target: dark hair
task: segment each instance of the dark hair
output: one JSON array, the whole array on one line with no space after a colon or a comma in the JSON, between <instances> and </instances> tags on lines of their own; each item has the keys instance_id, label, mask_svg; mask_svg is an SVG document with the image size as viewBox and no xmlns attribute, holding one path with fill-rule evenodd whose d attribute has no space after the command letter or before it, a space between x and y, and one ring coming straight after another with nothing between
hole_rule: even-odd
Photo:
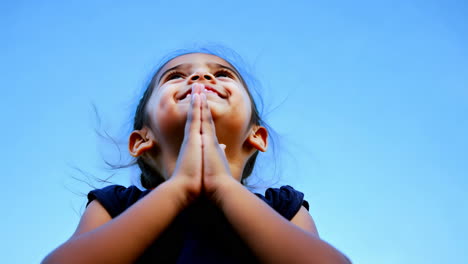
<instances>
[{"instance_id":1,"label":"dark hair","mask_svg":"<svg viewBox=\"0 0 468 264\"><path fill-rule=\"evenodd\" d=\"M170 61L175 58L184 55L194 53L201 53L214 55L227 61L238 73L250 99L252 107L250 123L252 125L265 125L264 121L261 119L257 105L251 93L249 86L249 82L246 81L245 76L251 76L241 67L239 67L238 63L242 63L240 56L232 50L222 47L206 48L186 49L178 50L166 56L162 61L159 66L150 79L141 98L135 111L133 129L136 130L142 129L149 121L147 112L145 110L152 93L157 84L156 76L160 73L161 69ZM147 189L154 188L164 181L163 176L148 163L142 155L135 160L141 170L140 181L143 187ZM245 180L251 175L258 155L258 149L248 160L242 174L241 182L245 185ZM253 82L253 78L246 79Z\"/></svg>"}]
</instances>

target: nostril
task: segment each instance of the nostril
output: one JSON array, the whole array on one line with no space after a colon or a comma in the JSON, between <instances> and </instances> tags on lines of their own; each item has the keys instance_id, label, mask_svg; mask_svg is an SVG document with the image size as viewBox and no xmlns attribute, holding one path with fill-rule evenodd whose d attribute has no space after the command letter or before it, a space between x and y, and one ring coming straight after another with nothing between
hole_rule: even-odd
<instances>
[{"instance_id":1,"label":"nostril","mask_svg":"<svg viewBox=\"0 0 468 264\"><path fill-rule=\"evenodd\" d=\"M196 75L192 77L191 80L197 80L200 78L198 77L200 76Z\"/></svg>"},{"instance_id":2,"label":"nostril","mask_svg":"<svg viewBox=\"0 0 468 264\"><path fill-rule=\"evenodd\" d=\"M212 79L210 75L204 75L204 78L207 80L211 80Z\"/></svg>"}]
</instances>

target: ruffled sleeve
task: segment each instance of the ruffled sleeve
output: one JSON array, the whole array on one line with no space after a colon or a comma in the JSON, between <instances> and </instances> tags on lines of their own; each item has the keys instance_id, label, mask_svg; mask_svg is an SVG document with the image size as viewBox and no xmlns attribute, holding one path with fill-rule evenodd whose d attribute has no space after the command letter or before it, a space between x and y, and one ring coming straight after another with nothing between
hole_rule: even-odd
<instances>
[{"instance_id":1,"label":"ruffled sleeve","mask_svg":"<svg viewBox=\"0 0 468 264\"><path fill-rule=\"evenodd\" d=\"M111 185L100 189L96 189L88 193L87 197L88 201L87 206L95 199L99 201L113 219L148 193L150 191L143 191L139 190L136 186L125 187L120 185Z\"/></svg>"},{"instance_id":2,"label":"ruffled sleeve","mask_svg":"<svg viewBox=\"0 0 468 264\"><path fill-rule=\"evenodd\" d=\"M265 195L263 195L256 193L257 196L268 204L280 214L287 219L290 220L295 216L303 205L309 211L309 206L308 202L304 198L304 194L296 190L292 187L288 185L277 188L268 188L265 193Z\"/></svg>"}]
</instances>

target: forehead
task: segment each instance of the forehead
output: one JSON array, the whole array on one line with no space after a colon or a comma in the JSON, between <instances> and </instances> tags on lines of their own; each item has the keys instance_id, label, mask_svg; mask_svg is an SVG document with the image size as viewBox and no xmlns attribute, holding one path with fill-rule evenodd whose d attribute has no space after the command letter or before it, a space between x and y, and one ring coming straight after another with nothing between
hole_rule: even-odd
<instances>
[{"instance_id":1,"label":"forehead","mask_svg":"<svg viewBox=\"0 0 468 264\"><path fill-rule=\"evenodd\" d=\"M220 64L232 68L231 64L219 57L215 55L202 53L193 53L189 54L185 54L174 58L166 63L160 71L161 73L168 69L175 67L182 64L190 66L201 66L215 64Z\"/></svg>"}]
</instances>

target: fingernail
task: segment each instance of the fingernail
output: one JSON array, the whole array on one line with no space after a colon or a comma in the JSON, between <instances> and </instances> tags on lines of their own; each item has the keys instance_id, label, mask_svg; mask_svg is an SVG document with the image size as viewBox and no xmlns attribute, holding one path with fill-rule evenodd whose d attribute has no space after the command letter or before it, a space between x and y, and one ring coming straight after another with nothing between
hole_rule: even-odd
<instances>
[{"instance_id":1,"label":"fingernail","mask_svg":"<svg viewBox=\"0 0 468 264\"><path fill-rule=\"evenodd\" d=\"M202 94L203 88L204 90L204 85L202 84L198 84L198 93L201 94Z\"/></svg>"},{"instance_id":2,"label":"fingernail","mask_svg":"<svg viewBox=\"0 0 468 264\"><path fill-rule=\"evenodd\" d=\"M200 94L201 92L204 87L204 85L202 84L196 83L192 85L192 94Z\"/></svg>"}]
</instances>

